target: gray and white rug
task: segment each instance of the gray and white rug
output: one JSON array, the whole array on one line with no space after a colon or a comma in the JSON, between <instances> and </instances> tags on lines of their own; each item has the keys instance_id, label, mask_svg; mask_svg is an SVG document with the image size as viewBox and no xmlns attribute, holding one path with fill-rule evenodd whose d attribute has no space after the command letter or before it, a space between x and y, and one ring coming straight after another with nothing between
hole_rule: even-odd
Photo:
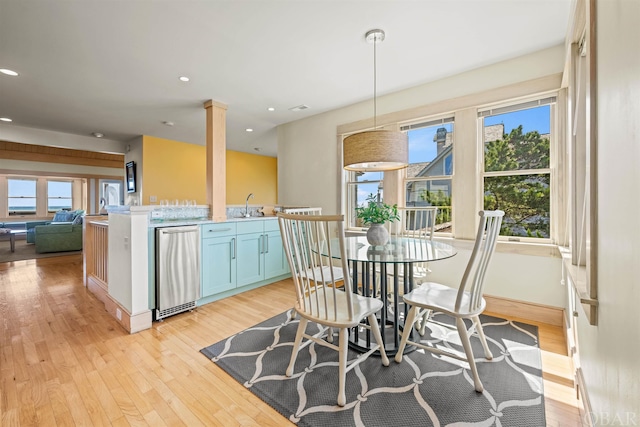
<instances>
[{"instance_id":1,"label":"gray and white rug","mask_svg":"<svg viewBox=\"0 0 640 427\"><path fill-rule=\"evenodd\" d=\"M247 388L291 421L301 426L459 426L525 426L538 427L545 426L545 418L541 361L536 327L493 317L480 316L494 359L486 361L478 337L471 338L479 374L485 389L483 393L475 392L468 365L455 359L418 351L407 354L399 365L390 358L390 367L383 367L379 357L371 356L348 373L346 388L347 404L343 407L337 406L337 352L313 343L300 352L292 378L284 376L299 320L289 321L289 313L283 313L200 351ZM448 316L436 313L422 341L462 352L456 331L445 326L452 324ZM318 332L319 326L309 323L308 332ZM350 350L349 360L358 354Z\"/></svg>"}]
</instances>

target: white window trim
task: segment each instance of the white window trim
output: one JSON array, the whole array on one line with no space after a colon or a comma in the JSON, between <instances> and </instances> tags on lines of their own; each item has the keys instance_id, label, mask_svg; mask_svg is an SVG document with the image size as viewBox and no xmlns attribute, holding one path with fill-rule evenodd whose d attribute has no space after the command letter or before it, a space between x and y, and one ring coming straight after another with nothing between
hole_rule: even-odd
<instances>
[{"instance_id":1,"label":"white window trim","mask_svg":"<svg viewBox=\"0 0 640 427\"><path fill-rule=\"evenodd\" d=\"M480 172L481 176L479 181L480 189L479 208L483 210L484 178L489 177L524 175L549 174L551 192L550 193L549 209L550 221L549 238L538 238L522 236L499 236L497 241L528 243L535 243L555 245L557 241L556 235L557 225L561 219L556 207L559 188L556 176L557 166L557 160L556 156L559 130L557 117L558 111L557 107L561 93L556 90L513 100L483 106L478 109L478 141L480 153ZM556 99L552 102L540 103L539 106L550 105L550 129L549 144L550 156L548 168L505 171L495 171L485 172L484 157L484 117L494 114L483 114L481 113L513 107L523 106L511 111L520 111L531 108L535 108L536 105L527 105L539 100L544 101L552 97ZM503 114L499 110L496 114Z\"/></svg>"},{"instance_id":2,"label":"white window trim","mask_svg":"<svg viewBox=\"0 0 640 427\"><path fill-rule=\"evenodd\" d=\"M452 204L452 209L458 213L453 219L453 234L450 240L464 242L474 239L477 229L478 217L477 212L483 208L483 197L479 197L483 188L481 177L484 167L481 163L483 159L480 143L477 112L492 107L496 108L508 104L523 102L554 95L558 97L557 104L558 112L562 113L561 106L564 101L559 94L563 75L559 73L482 92L445 100L378 116L378 123L397 129L401 126L422 121L429 117L434 119L453 115L455 119L457 145L454 143L454 166ZM499 242L498 248L509 248L505 252L527 255L560 257L556 244L542 242L538 238L532 242ZM557 170L558 166L555 151L562 152L565 145L564 123L561 116L553 124L555 141L550 141L551 150L550 159L552 186L559 184L554 176L564 173L569 164L561 163L562 170ZM368 119L355 122L342 124L337 127L338 151L339 164L342 164L342 140L349 134L365 130L370 124ZM551 222L551 237L557 228L556 223L565 217L566 204L553 199L561 196L561 189L556 188L556 197L552 193L551 212L556 212ZM339 186L340 194L339 198L343 213L347 210L346 179L345 170L337 171L341 178ZM393 200L390 191L401 191L389 188L385 185L385 199ZM473 140L473 144L465 144L460 141Z\"/></svg>"}]
</instances>

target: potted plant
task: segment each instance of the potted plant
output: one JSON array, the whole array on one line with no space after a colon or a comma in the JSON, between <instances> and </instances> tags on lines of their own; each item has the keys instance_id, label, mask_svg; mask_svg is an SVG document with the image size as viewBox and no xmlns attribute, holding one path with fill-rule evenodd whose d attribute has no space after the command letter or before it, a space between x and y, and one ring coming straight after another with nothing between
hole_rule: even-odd
<instances>
[{"instance_id":1,"label":"potted plant","mask_svg":"<svg viewBox=\"0 0 640 427\"><path fill-rule=\"evenodd\" d=\"M383 225L387 222L392 222L400 219L398 212L397 205L391 206L377 200L376 195L370 194L366 200L367 202L365 206L355 208L357 218L361 219L365 225L369 225L367 232L367 239L370 244L376 246L385 245L389 239L389 234L387 230Z\"/></svg>"}]
</instances>

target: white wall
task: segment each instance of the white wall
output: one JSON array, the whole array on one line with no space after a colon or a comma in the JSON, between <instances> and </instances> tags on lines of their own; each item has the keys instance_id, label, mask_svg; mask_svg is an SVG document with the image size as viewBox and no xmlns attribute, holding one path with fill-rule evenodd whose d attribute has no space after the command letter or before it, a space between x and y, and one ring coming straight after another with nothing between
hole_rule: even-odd
<instances>
[{"instance_id":1,"label":"white wall","mask_svg":"<svg viewBox=\"0 0 640 427\"><path fill-rule=\"evenodd\" d=\"M279 203L283 205L296 205L321 206L326 213L340 213L339 191L342 170L337 135L337 126L372 117L372 101L367 101L283 125L278 127L278 187ZM518 58L478 69L438 81L384 96L378 99L378 115L404 110L477 93L562 72L565 58L563 46L558 46ZM486 294L558 307L565 307L565 293L561 282L561 264L559 258L499 253L494 258L487 281ZM458 255L450 260L438 261L432 269L434 279L457 287L470 252L461 248ZM476 138L462 138L455 143L463 151L476 150ZM475 235L474 226L467 234Z\"/></svg>"},{"instance_id":2,"label":"white wall","mask_svg":"<svg viewBox=\"0 0 640 427\"><path fill-rule=\"evenodd\" d=\"M501 252L497 251L494 255L488 269L484 293L487 295L529 302L548 306L565 307L565 288L560 282L562 277L561 264L558 258L547 256L535 256ZM457 249L457 255L448 259L430 263L429 267L432 271L429 275L429 280L454 287L458 287L471 253L470 249Z\"/></svg>"},{"instance_id":3,"label":"white wall","mask_svg":"<svg viewBox=\"0 0 640 427\"><path fill-rule=\"evenodd\" d=\"M595 417L600 419L600 425L605 425L605 416L609 417L610 425L640 425L640 318L638 314L640 301L640 228L638 221L640 202L638 187L640 180L640 25L640 2L635 0L608 0L597 2L597 58L598 172L598 302L598 326L589 326L583 315L578 318L578 336L580 360ZM617 415L623 422L634 417L635 422L611 424Z\"/></svg>"}]
</instances>

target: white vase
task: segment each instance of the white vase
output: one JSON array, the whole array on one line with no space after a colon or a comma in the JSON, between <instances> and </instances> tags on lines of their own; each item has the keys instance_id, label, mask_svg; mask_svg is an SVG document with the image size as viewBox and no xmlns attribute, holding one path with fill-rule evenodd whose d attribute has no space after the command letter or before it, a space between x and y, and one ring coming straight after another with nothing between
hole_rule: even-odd
<instances>
[{"instance_id":1,"label":"white vase","mask_svg":"<svg viewBox=\"0 0 640 427\"><path fill-rule=\"evenodd\" d=\"M369 244L375 246L382 246L386 244L389 240L389 235L388 231L384 226L384 224L371 224L366 234Z\"/></svg>"}]
</instances>

